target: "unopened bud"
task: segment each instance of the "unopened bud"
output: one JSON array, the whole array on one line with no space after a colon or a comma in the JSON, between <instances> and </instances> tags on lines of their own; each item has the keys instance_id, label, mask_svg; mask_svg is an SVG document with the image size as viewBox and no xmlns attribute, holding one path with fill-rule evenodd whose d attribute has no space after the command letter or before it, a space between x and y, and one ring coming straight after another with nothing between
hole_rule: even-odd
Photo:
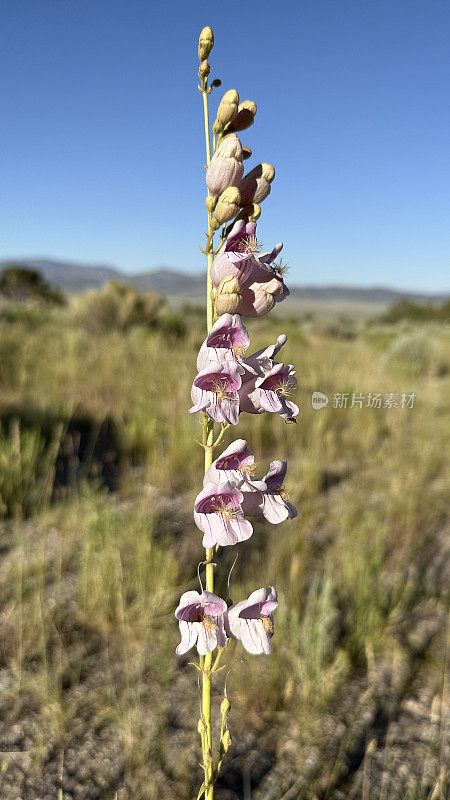
<instances>
[{"instance_id":1,"label":"unopened bud","mask_svg":"<svg viewBox=\"0 0 450 800\"><path fill-rule=\"evenodd\" d=\"M202 63L206 58L207 59L214 45L214 35L211 27L207 26L202 29L199 37L198 54L199 59Z\"/></svg>"},{"instance_id":2,"label":"unopened bud","mask_svg":"<svg viewBox=\"0 0 450 800\"><path fill-rule=\"evenodd\" d=\"M243 160L246 160L252 156L252 149L247 146L243 146L242 149L242 156Z\"/></svg>"},{"instance_id":3,"label":"unopened bud","mask_svg":"<svg viewBox=\"0 0 450 800\"><path fill-rule=\"evenodd\" d=\"M230 186L223 191L218 200L214 213L214 217L217 222L222 225L229 221L238 213L241 200L239 191L235 186Z\"/></svg>"},{"instance_id":4,"label":"unopened bud","mask_svg":"<svg viewBox=\"0 0 450 800\"><path fill-rule=\"evenodd\" d=\"M237 186L241 180L244 170L242 159L242 146L240 141L234 133L226 136L220 141L208 167L206 173L206 183L209 191L212 196L217 197L229 186Z\"/></svg>"},{"instance_id":5,"label":"unopened bud","mask_svg":"<svg viewBox=\"0 0 450 800\"><path fill-rule=\"evenodd\" d=\"M230 275L225 277L220 283L215 293L214 305L216 318L225 313L235 314L236 313L241 301L241 287L236 277Z\"/></svg>"},{"instance_id":6,"label":"unopened bud","mask_svg":"<svg viewBox=\"0 0 450 800\"><path fill-rule=\"evenodd\" d=\"M206 208L208 212L212 213L215 207L217 200L217 198L209 195L206 197L205 204Z\"/></svg>"},{"instance_id":7,"label":"unopened bud","mask_svg":"<svg viewBox=\"0 0 450 800\"><path fill-rule=\"evenodd\" d=\"M228 729L224 732L224 734L222 738L222 746L224 753L226 753L230 746L232 742L231 735Z\"/></svg>"},{"instance_id":8,"label":"unopened bud","mask_svg":"<svg viewBox=\"0 0 450 800\"><path fill-rule=\"evenodd\" d=\"M199 69L199 73L201 77L207 77L210 73L210 66L207 60L201 62Z\"/></svg>"},{"instance_id":9,"label":"unopened bud","mask_svg":"<svg viewBox=\"0 0 450 800\"><path fill-rule=\"evenodd\" d=\"M242 179L239 185L239 190L241 194L241 205L244 207L253 203L259 204L267 197L271 190L271 184L275 176L275 169L273 165L265 162L260 164L256 167Z\"/></svg>"},{"instance_id":10,"label":"unopened bud","mask_svg":"<svg viewBox=\"0 0 450 800\"><path fill-rule=\"evenodd\" d=\"M247 100L240 103L236 116L231 120L227 128L227 131L242 131L248 128L253 124L257 109L256 102Z\"/></svg>"},{"instance_id":11,"label":"unopened bud","mask_svg":"<svg viewBox=\"0 0 450 800\"><path fill-rule=\"evenodd\" d=\"M231 706L229 699L225 696L220 706L220 710L223 717L229 713Z\"/></svg>"},{"instance_id":12,"label":"unopened bud","mask_svg":"<svg viewBox=\"0 0 450 800\"><path fill-rule=\"evenodd\" d=\"M216 120L214 124L217 127L215 132L219 132L225 128L237 114L239 103L239 95L237 91L233 89L230 89L224 94L219 104Z\"/></svg>"}]
</instances>

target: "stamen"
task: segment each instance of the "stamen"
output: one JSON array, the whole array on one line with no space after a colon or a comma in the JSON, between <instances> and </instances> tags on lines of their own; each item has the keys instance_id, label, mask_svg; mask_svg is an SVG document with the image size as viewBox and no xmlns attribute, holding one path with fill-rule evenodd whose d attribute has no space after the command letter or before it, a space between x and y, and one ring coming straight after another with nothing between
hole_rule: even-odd
<instances>
[{"instance_id":1,"label":"stamen","mask_svg":"<svg viewBox=\"0 0 450 800\"><path fill-rule=\"evenodd\" d=\"M258 253L261 248L256 237L254 236L248 236L240 240L237 246L237 250L242 252L249 253Z\"/></svg>"},{"instance_id":2,"label":"stamen","mask_svg":"<svg viewBox=\"0 0 450 800\"><path fill-rule=\"evenodd\" d=\"M290 396L296 387L295 383L292 379L289 378L282 380L279 384L272 387L272 391L274 391L278 394L286 397Z\"/></svg>"},{"instance_id":3,"label":"stamen","mask_svg":"<svg viewBox=\"0 0 450 800\"><path fill-rule=\"evenodd\" d=\"M240 471L249 477L252 477L257 466L257 464L253 463L254 464L249 464L243 465L240 467Z\"/></svg>"},{"instance_id":4,"label":"stamen","mask_svg":"<svg viewBox=\"0 0 450 800\"><path fill-rule=\"evenodd\" d=\"M274 626L272 621L269 617L260 616L259 619L262 623L265 631L270 637L272 637L274 633Z\"/></svg>"},{"instance_id":5,"label":"stamen","mask_svg":"<svg viewBox=\"0 0 450 800\"><path fill-rule=\"evenodd\" d=\"M238 357L243 356L245 353L245 348L241 345L236 345L231 348L235 356Z\"/></svg>"},{"instance_id":6,"label":"stamen","mask_svg":"<svg viewBox=\"0 0 450 800\"><path fill-rule=\"evenodd\" d=\"M211 510L216 513L220 514L229 520L235 518L240 515L240 510L234 506L227 506L225 500L221 497L217 498L217 502L211 505Z\"/></svg>"},{"instance_id":7,"label":"stamen","mask_svg":"<svg viewBox=\"0 0 450 800\"><path fill-rule=\"evenodd\" d=\"M289 501L289 495L284 485L281 485L277 491L277 494L281 496L281 498L285 501Z\"/></svg>"},{"instance_id":8,"label":"stamen","mask_svg":"<svg viewBox=\"0 0 450 800\"><path fill-rule=\"evenodd\" d=\"M216 631L217 629L217 625L213 617L205 615L202 621L205 628L207 632L212 633Z\"/></svg>"},{"instance_id":9,"label":"stamen","mask_svg":"<svg viewBox=\"0 0 450 800\"><path fill-rule=\"evenodd\" d=\"M227 390L226 385L219 379L214 379L212 383L213 386L212 391L216 394L218 401L235 401L235 394Z\"/></svg>"}]
</instances>

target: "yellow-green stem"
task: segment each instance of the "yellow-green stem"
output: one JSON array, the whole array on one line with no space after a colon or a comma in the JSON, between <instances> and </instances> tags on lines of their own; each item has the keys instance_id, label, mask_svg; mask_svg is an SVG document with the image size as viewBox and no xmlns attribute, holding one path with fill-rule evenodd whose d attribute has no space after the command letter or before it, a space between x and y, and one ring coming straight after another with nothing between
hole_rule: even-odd
<instances>
[{"instance_id":1,"label":"yellow-green stem","mask_svg":"<svg viewBox=\"0 0 450 800\"><path fill-rule=\"evenodd\" d=\"M212 652L204 656L202 678L202 713L206 728L207 752L204 756L205 778L205 800L213 800L214 790L212 779L212 733L211 710L211 680ZM212 214L208 210L207 267L207 296L206 300L207 312L207 331L211 329L213 322L213 297L212 292L211 269L213 258L213 241ZM213 462L214 423L211 419L204 427L203 441L205 456L205 474ZM205 81L202 85L205 131L206 155L206 165L209 165L211 158L207 85ZM206 590L214 593L214 548L207 548L206 553Z\"/></svg>"}]
</instances>

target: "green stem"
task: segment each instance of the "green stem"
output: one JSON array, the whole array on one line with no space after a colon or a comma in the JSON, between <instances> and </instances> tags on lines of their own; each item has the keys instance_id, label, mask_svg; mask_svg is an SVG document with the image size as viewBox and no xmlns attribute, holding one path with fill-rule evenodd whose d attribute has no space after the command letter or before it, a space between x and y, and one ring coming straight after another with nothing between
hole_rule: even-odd
<instances>
[{"instance_id":1,"label":"green stem","mask_svg":"<svg viewBox=\"0 0 450 800\"><path fill-rule=\"evenodd\" d=\"M214 792L212 770L212 732L211 709L211 682L212 652L204 656L202 676L202 713L206 728L206 752L203 757L205 772L205 800L213 800ZM211 267L214 255L213 250L213 240L214 232L212 228L212 214L208 211L207 266L207 296L206 300L207 320L207 331L211 329L213 322L213 300L211 274ZM205 456L205 474L213 462L214 425L213 420L208 420L203 429L203 440ZM207 85L205 80L202 85L205 132L206 154L206 165L209 165L211 158ZM206 591L214 592L214 548L206 548Z\"/></svg>"}]
</instances>

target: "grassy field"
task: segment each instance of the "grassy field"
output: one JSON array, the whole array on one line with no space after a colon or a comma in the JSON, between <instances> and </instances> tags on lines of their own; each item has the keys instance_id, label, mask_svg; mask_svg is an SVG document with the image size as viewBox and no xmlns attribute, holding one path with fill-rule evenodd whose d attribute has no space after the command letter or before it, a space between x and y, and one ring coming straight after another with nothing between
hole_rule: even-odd
<instances>
[{"instance_id":1,"label":"grassy field","mask_svg":"<svg viewBox=\"0 0 450 800\"><path fill-rule=\"evenodd\" d=\"M0 608L0 800L182 800L195 797L199 784L197 673L186 658L174 656L179 634L173 613L181 591L198 587L196 569L203 556L200 533L192 521L192 502L201 485L202 457L198 420L187 413L203 322L194 311L183 313L182 325L97 332L70 307L48 311L30 308L3 311L0 320L0 499ZM302 409L296 426L285 424L277 415L243 418L237 434L249 440L262 476L272 458L289 458L287 487L300 517L278 526L257 522L253 538L241 545L230 588L237 599L260 585L276 584L279 595L273 656L253 657L231 644L216 683L216 721L225 679L231 703L229 722L233 739L217 788L217 800L446 800L448 793L449 724L445 672L448 650L449 526L448 518L450 349L445 324L371 324L362 319L315 317L300 320L269 317L249 326L253 351L287 332L283 359L296 365L299 382L296 401ZM226 579L235 555L226 549L218 556L218 593L226 596ZM398 394L399 407L367 408L368 393ZM326 408L312 409L312 391L321 391L330 398ZM400 408L401 393L415 394L414 408ZM350 395L346 408L333 407L336 393ZM351 406L352 393L364 396L363 407ZM235 436L227 431L224 446Z\"/></svg>"}]
</instances>

